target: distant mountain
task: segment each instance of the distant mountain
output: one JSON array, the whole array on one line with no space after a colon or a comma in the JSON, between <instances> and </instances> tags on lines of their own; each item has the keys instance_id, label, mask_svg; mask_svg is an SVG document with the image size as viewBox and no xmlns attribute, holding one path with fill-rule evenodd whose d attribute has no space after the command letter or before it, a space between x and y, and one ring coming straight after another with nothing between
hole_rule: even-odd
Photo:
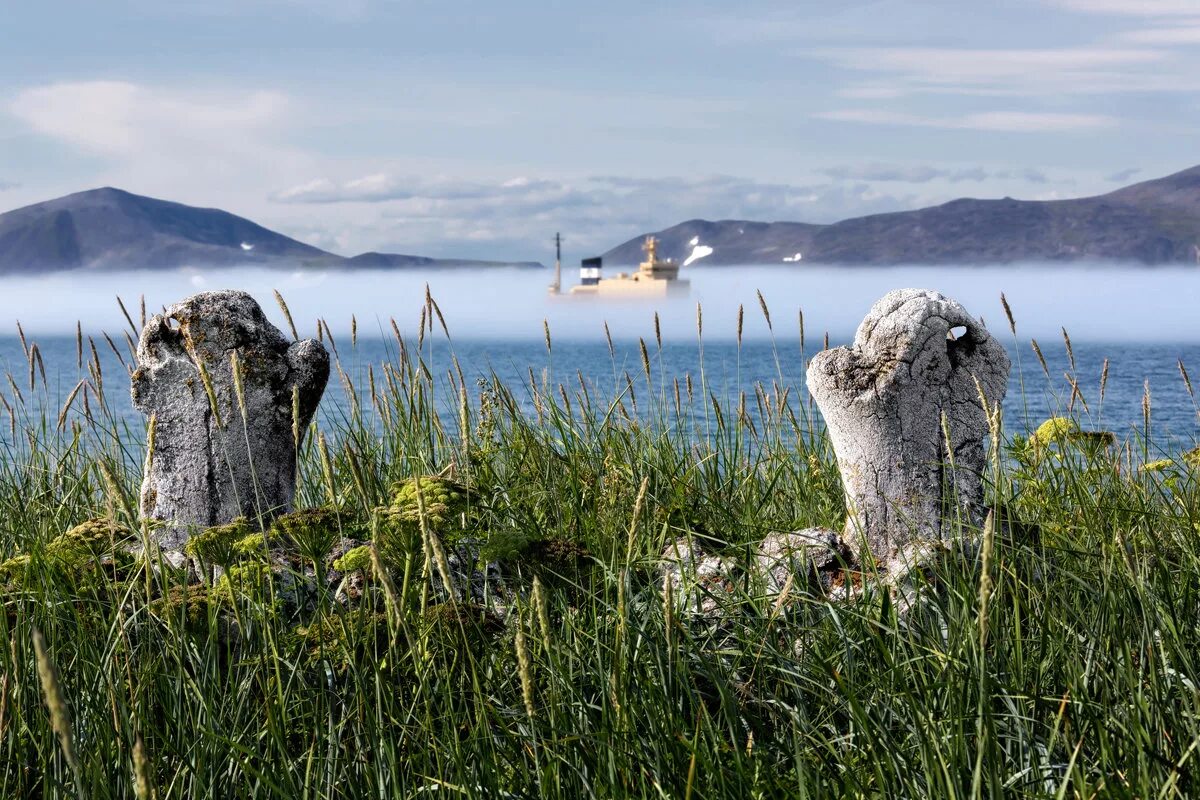
<instances>
[{"instance_id":1,"label":"distant mountain","mask_svg":"<svg viewBox=\"0 0 1200 800\"><path fill-rule=\"evenodd\" d=\"M439 269L458 268L482 268L500 266L541 269L545 267L539 262L524 261L520 262L504 262L464 259L440 259L421 256L369 252L341 261L342 265L355 268L397 269L420 267L435 267Z\"/></svg>"},{"instance_id":2,"label":"distant mountain","mask_svg":"<svg viewBox=\"0 0 1200 800\"><path fill-rule=\"evenodd\" d=\"M0 214L0 275L38 273L72 269L156 269L182 267L242 266L378 268L382 269L509 266L542 267L533 261L517 263L455 260L375 253L345 258L298 241L219 209L204 209L137 195L114 188L103 188L74 194Z\"/></svg>"},{"instance_id":3,"label":"distant mountain","mask_svg":"<svg viewBox=\"0 0 1200 800\"><path fill-rule=\"evenodd\" d=\"M998 264L1019 262L1119 261L1145 264L1200 263L1200 166L1159 179L1143 182L1100 196L1067 200L1041 201L960 199L936 207L856 218L828 225L783 222L719 221L691 220L654 233L659 241L659 255L683 261L712 247L712 253L692 261L704 265L763 264L787 262L862 265L935 264ZM605 262L616 266L640 262L645 233L602 254Z\"/></svg>"}]
</instances>

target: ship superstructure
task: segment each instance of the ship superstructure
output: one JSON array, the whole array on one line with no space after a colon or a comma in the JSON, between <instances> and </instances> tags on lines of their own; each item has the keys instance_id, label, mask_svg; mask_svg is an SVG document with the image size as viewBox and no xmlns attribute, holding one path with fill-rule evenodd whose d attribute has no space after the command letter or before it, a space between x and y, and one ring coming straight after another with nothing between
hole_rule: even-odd
<instances>
[{"instance_id":1,"label":"ship superstructure","mask_svg":"<svg viewBox=\"0 0 1200 800\"><path fill-rule=\"evenodd\" d=\"M570 296L594 296L620 298L656 297L685 293L690 289L689 281L679 279L680 265L671 259L659 259L657 253L657 240L651 235L645 242L642 249L646 252L646 260L641 263L636 272L628 273L620 272L609 278L601 277L602 261L600 257L584 259L581 263L580 284L570 289Z\"/></svg>"}]
</instances>

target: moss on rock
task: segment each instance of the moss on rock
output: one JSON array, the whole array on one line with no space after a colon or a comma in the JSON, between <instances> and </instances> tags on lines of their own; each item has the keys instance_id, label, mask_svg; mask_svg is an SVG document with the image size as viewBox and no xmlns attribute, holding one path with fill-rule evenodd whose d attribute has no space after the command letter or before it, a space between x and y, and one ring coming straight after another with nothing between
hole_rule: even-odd
<instances>
[{"instance_id":1,"label":"moss on rock","mask_svg":"<svg viewBox=\"0 0 1200 800\"><path fill-rule=\"evenodd\" d=\"M9 583L17 584L22 582L31 562L31 556L27 554L21 554L6 560L0 564L0 580Z\"/></svg>"},{"instance_id":2,"label":"moss on rock","mask_svg":"<svg viewBox=\"0 0 1200 800\"><path fill-rule=\"evenodd\" d=\"M210 610L215 607L211 590L203 585L192 584L173 586L162 596L150 602L149 607L150 612L171 627L180 627L185 630L196 631L207 626Z\"/></svg>"},{"instance_id":3,"label":"moss on rock","mask_svg":"<svg viewBox=\"0 0 1200 800\"><path fill-rule=\"evenodd\" d=\"M269 534L270 539L288 549L294 550L309 558L315 559L325 554L342 538L358 530L360 526L351 515L330 507L314 507L293 512L278 517L272 525Z\"/></svg>"},{"instance_id":4,"label":"moss on rock","mask_svg":"<svg viewBox=\"0 0 1200 800\"><path fill-rule=\"evenodd\" d=\"M184 553L204 564L227 567L239 559L240 555L236 548L237 544L254 533L246 517L240 517L227 524L210 527L193 535L187 542L184 548Z\"/></svg>"},{"instance_id":5,"label":"moss on rock","mask_svg":"<svg viewBox=\"0 0 1200 800\"><path fill-rule=\"evenodd\" d=\"M39 556L32 553L18 554L0 564L0 580L11 583L21 583L36 562L47 569L63 575L76 584L88 584L100 578L106 568L113 577L133 567L135 559L129 546L133 540L133 534L125 526L105 518L94 518L74 526L46 543Z\"/></svg>"},{"instance_id":6,"label":"moss on rock","mask_svg":"<svg viewBox=\"0 0 1200 800\"><path fill-rule=\"evenodd\" d=\"M274 575L270 565L260 561L246 561L230 565L217 581L212 590L212 599L217 602L232 606L236 598L246 598L256 600L262 600L270 597L270 588Z\"/></svg>"},{"instance_id":7,"label":"moss on rock","mask_svg":"<svg viewBox=\"0 0 1200 800\"><path fill-rule=\"evenodd\" d=\"M365 573L371 570L370 545L360 545L349 550L341 556L335 559L332 563L333 568L340 572L351 572L360 571Z\"/></svg>"},{"instance_id":8,"label":"moss on rock","mask_svg":"<svg viewBox=\"0 0 1200 800\"><path fill-rule=\"evenodd\" d=\"M465 485L441 477L427 476L401 482L393 488L390 505L376 509L378 524L374 537L380 549L380 556L389 566L401 564L405 557L421 550L421 525L422 505L426 527L448 546L455 546L473 527L473 497ZM416 488L419 479L420 493Z\"/></svg>"},{"instance_id":9,"label":"moss on rock","mask_svg":"<svg viewBox=\"0 0 1200 800\"><path fill-rule=\"evenodd\" d=\"M308 624L295 628L295 633L301 644L305 655L310 662L326 660L339 672L343 672L353 665L362 664L365 653L380 654L387 650L391 637L385 613L353 611L345 613L334 613L322 615Z\"/></svg>"},{"instance_id":10,"label":"moss on rock","mask_svg":"<svg viewBox=\"0 0 1200 800\"><path fill-rule=\"evenodd\" d=\"M546 536L515 530L509 530L492 534L479 554L483 560L528 566L539 571L544 570L565 575L575 573L590 557L590 552L580 543L561 536Z\"/></svg>"}]
</instances>

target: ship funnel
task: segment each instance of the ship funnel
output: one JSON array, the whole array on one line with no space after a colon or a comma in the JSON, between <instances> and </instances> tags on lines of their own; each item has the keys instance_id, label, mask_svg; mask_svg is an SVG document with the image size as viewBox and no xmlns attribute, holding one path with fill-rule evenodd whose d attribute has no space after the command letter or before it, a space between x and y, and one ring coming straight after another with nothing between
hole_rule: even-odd
<instances>
[{"instance_id":1,"label":"ship funnel","mask_svg":"<svg viewBox=\"0 0 1200 800\"><path fill-rule=\"evenodd\" d=\"M599 283L602 265L602 257L585 258L581 261L580 276L580 281L581 285L595 285Z\"/></svg>"}]
</instances>

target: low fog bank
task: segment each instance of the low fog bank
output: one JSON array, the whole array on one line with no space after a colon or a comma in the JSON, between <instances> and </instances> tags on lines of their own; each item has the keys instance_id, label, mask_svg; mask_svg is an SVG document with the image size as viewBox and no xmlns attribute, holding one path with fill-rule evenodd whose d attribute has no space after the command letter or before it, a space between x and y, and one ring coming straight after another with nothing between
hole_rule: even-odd
<instances>
[{"instance_id":1,"label":"low fog bank","mask_svg":"<svg viewBox=\"0 0 1200 800\"><path fill-rule=\"evenodd\" d=\"M351 314L357 317L360 337L390 332L389 318L395 317L404 334L415 334L427 281L453 337L467 339L542 338L545 318L555 338L597 339L606 320L615 338L652 337L654 311L659 312L664 339L695 338L697 303L703 304L705 339L727 339L735 336L738 305L745 305L745 337L756 338L768 335L756 294L760 289L767 302L778 338L796 338L798 311L802 308L809 341L817 342L827 330L834 340L847 340L872 303L888 290L905 287L933 288L962 302L973 314L983 316L993 332L1008 334L998 296L1007 294L1022 338L1057 336L1063 326L1079 341L1200 341L1200 317L1195 308L1200 292L1200 268L1039 267L729 267L683 270L691 285L690 294L677 298L618 303L547 296L551 271L509 270L301 272L255 269L87 274L66 273L37 277L6 277L0 285L0 335L13 331L16 319L32 334L73 333L78 319L86 331L117 330L127 326L114 298L120 294L136 321L138 298L144 294L148 312L199 291L234 287L253 293L276 324L284 325L271 291L282 292L301 331L314 333L317 318L324 318L335 332L349 330ZM567 287L576 283L573 269L563 274Z\"/></svg>"}]
</instances>

